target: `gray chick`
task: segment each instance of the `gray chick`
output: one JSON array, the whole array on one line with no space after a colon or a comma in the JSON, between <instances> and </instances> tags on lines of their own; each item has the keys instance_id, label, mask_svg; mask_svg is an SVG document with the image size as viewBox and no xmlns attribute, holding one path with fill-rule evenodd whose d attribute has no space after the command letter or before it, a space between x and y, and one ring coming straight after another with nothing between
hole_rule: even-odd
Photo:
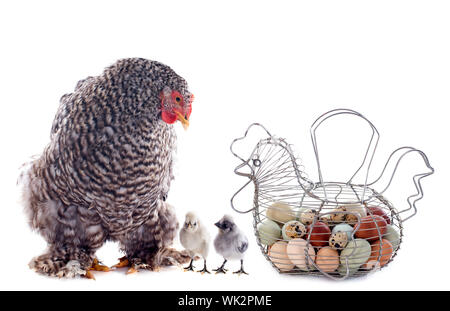
<instances>
[{"instance_id":1,"label":"gray chick","mask_svg":"<svg viewBox=\"0 0 450 311\"><path fill-rule=\"evenodd\" d=\"M215 269L216 273L226 273L227 269L223 268L228 260L240 260L241 264L241 269L232 273L239 274L249 274L244 271L243 267L243 263L244 255L248 247L248 240L246 236L242 233L234 222L233 218L229 215L225 215L214 225L219 228L219 232L214 241L214 244L216 252L223 256L224 260L223 264L219 268Z\"/></svg>"},{"instance_id":2,"label":"gray chick","mask_svg":"<svg viewBox=\"0 0 450 311\"><path fill-rule=\"evenodd\" d=\"M196 215L192 212L187 212L184 225L180 231L180 241L182 245L188 252L191 258L189 266L184 268L186 272L187 271L194 271L193 263L195 255L198 254L202 256L204 261L204 265L203 269L198 271L202 273L210 273L207 269L206 261L208 256L210 240L210 236L207 230L202 224Z\"/></svg>"}]
</instances>

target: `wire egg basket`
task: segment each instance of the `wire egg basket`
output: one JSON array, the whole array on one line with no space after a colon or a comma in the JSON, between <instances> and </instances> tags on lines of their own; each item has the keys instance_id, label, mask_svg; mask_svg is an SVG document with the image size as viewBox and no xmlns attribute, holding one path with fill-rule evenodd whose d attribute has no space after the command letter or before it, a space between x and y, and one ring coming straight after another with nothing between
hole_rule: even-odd
<instances>
[{"instance_id":1,"label":"wire egg basket","mask_svg":"<svg viewBox=\"0 0 450 311\"><path fill-rule=\"evenodd\" d=\"M387 266L397 254L403 238L403 223L417 213L416 202L423 197L421 179L434 173L426 155L420 150L410 147L402 147L395 150L389 157L379 177L369 183L368 175L380 136L375 126L360 113L347 109L336 109L323 114L312 124L310 132L318 170L319 182L312 182L305 173L304 168L285 139L274 136L262 124L254 123L250 125L243 136L234 140L229 150L242 162L233 171L238 175L247 177L248 181L231 197L231 206L238 213L253 213L253 225L257 242L263 254L276 270L283 274L322 275L335 280L340 280L369 274ZM369 124L372 132L370 141L361 164L347 182L332 182L324 181L320 164L316 132L317 128L328 119L345 114L361 118ZM428 168L427 172L414 175L413 180L417 192L407 198L409 207L398 211L383 195L391 184L400 162L409 153L418 153ZM249 131L255 127L261 127L268 136L259 141L247 159L242 158L232 150L235 143L245 139ZM244 211L236 209L234 202L235 197L251 183L254 183L254 193L253 208ZM358 173L366 171L363 185L351 182ZM374 189L378 182L388 176L387 184L380 192ZM393 166L390 178L386 169Z\"/></svg>"}]
</instances>

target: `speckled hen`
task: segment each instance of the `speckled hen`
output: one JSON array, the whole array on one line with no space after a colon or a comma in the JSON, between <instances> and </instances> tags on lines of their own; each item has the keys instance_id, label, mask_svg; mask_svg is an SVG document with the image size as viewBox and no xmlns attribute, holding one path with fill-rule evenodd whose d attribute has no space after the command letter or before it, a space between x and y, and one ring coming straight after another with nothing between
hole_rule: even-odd
<instances>
[{"instance_id":1,"label":"speckled hen","mask_svg":"<svg viewBox=\"0 0 450 311\"><path fill-rule=\"evenodd\" d=\"M133 271L142 268L155 269L159 266L189 262L189 256L170 247L178 229L178 223L173 209L166 201L173 174L172 165L176 142L176 136L172 124L179 120L186 129L189 123L193 96L189 91L186 81L167 66L159 62L138 58L121 59L103 71L101 75L87 78L79 82L73 92L62 97L51 131L51 141L40 156L24 166L19 181L23 188L23 201L31 227L40 233L48 243L48 249L46 253L33 259L29 266L42 274L61 277L92 276L88 270L109 270L99 264L94 252L107 240L118 241L125 254L119 266L129 265Z\"/></svg>"}]
</instances>

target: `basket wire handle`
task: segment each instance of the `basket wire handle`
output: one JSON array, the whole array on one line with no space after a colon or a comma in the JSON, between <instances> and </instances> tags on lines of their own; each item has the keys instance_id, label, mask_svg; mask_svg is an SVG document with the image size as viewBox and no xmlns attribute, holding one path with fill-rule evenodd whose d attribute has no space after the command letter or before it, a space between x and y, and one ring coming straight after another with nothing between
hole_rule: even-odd
<instances>
[{"instance_id":1,"label":"basket wire handle","mask_svg":"<svg viewBox=\"0 0 450 311\"><path fill-rule=\"evenodd\" d=\"M336 277L330 274L319 267L311 257L308 252L310 244L310 240L312 232L310 229L307 239L307 243L304 251L305 255L306 264L311 263L316 270L320 271L324 275L329 278L335 280L343 280L349 277L350 273L350 270L348 262L348 258L352 256L357 249L356 244L354 237L355 232L359 229L361 222L361 217L358 212L346 211L329 211L331 212L321 213L320 216L324 216L330 214L352 214L357 217L357 222L351 234L351 238L349 242L353 242L354 246L351 253L347 256L345 256L345 264L346 274L341 277ZM319 214L316 214L310 227L313 228L319 218ZM377 230L381 237L381 235L377 224Z\"/></svg>"},{"instance_id":2,"label":"basket wire handle","mask_svg":"<svg viewBox=\"0 0 450 311\"><path fill-rule=\"evenodd\" d=\"M243 159L239 156L233 151L233 147L236 142L242 140L246 138L250 129L255 126L259 126L260 127L267 133L269 137L273 137L272 136L270 133L262 124L258 123L252 123L247 129L242 137L237 138L233 140L230 146L230 150L232 154L243 162L246 163L248 163L248 159L247 161Z\"/></svg>"},{"instance_id":3,"label":"basket wire handle","mask_svg":"<svg viewBox=\"0 0 450 311\"><path fill-rule=\"evenodd\" d=\"M383 176L385 172L387 167L396 153L397 155L400 151L403 152L398 158L387 185L385 187L379 194L383 194L387 190L391 184L397 170L400 162L406 155L413 152L417 152L421 156L429 170L428 172L420 173L413 176L413 180L417 193L413 194L406 199L410 207L398 212L398 214L409 211L409 210L413 209L414 212L409 216L402 220L403 222L414 216L417 213L416 202L423 198L423 191L421 183L421 179L430 175L434 174L434 169L431 165L426 154L422 151L413 147L405 146L406 147L401 147L392 152L387 161L380 175L372 182L368 184L370 186L378 182Z\"/></svg>"},{"instance_id":4,"label":"basket wire handle","mask_svg":"<svg viewBox=\"0 0 450 311\"><path fill-rule=\"evenodd\" d=\"M269 137L274 137L270 133L262 124L258 123L252 123L247 129L242 137L237 138L233 140L230 146L230 150L233 155L243 162L234 169L234 173L240 176L248 177L249 181L242 186L232 197L230 201L232 209L237 212L243 214L253 211L254 207L248 210L244 211L239 210L235 207L234 202L235 197L251 182L254 177L254 171L252 167L249 163L250 159L245 160L238 155L234 152L233 147L235 143L246 138L251 128L255 126L261 127L265 131ZM250 168L251 174L240 172L239 170L247 165Z\"/></svg>"},{"instance_id":5,"label":"basket wire handle","mask_svg":"<svg viewBox=\"0 0 450 311\"><path fill-rule=\"evenodd\" d=\"M316 131L317 129L323 122L332 117L344 114L354 115L363 119L368 122L372 130L372 135L369 144L365 153L364 158L360 166L347 182L348 185L352 180L364 166L364 165L369 158L365 179L363 191L362 196L360 202L363 203L366 191L368 179L369 172L372 162L378 143L380 135L374 124L361 114L353 110L349 109L335 109L322 114L319 118L315 120L310 129L311 137L312 142L317 164L320 183L323 187L325 202L329 202L328 197L326 192L326 188L324 184L322 172L320 164L319 153L317 144ZM374 151L370 152L371 148Z\"/></svg>"}]
</instances>

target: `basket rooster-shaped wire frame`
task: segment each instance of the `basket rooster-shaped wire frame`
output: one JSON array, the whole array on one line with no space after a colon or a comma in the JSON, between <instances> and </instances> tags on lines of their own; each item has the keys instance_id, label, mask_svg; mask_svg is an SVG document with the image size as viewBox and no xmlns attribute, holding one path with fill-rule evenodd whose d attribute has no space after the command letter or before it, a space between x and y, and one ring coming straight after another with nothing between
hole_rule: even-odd
<instances>
[{"instance_id":1,"label":"basket rooster-shaped wire frame","mask_svg":"<svg viewBox=\"0 0 450 311\"><path fill-rule=\"evenodd\" d=\"M417 213L416 202L423 197L421 179L434 173L425 153L412 147L402 147L395 150L389 157L379 177L372 181L368 180L369 172L380 136L378 131L372 123L358 112L346 109L336 109L321 115L311 126L311 137L318 169L319 182L312 182L304 172L304 168L285 139L276 137L260 124L256 123L250 125L243 136L234 140L231 145L231 152L242 162L235 169L235 173L250 180L232 196L231 205L236 212L243 213L253 212L253 224L257 241L263 254L280 273L292 274L323 275L335 280L364 275L378 270L388 265L398 253L403 236L403 223ZM323 180L316 137L316 129L327 119L343 114L354 115L368 122L373 132L362 163L349 180L345 182L328 182ZM417 192L407 198L409 207L399 211L382 195L390 186L401 160L409 153L418 153L423 159L428 169L425 173L416 174L413 179ZM236 142L244 139L252 127L260 127L266 132L267 137L259 141L248 158L244 159L234 152L233 147ZM248 185L253 182L254 186L254 197L253 208L243 211L237 209L234 204L235 197ZM390 178L383 190L377 192L374 188L386 173L388 165L394 164ZM365 180L363 184L356 184L351 181L364 168ZM242 172L245 167L250 172Z\"/></svg>"}]
</instances>

